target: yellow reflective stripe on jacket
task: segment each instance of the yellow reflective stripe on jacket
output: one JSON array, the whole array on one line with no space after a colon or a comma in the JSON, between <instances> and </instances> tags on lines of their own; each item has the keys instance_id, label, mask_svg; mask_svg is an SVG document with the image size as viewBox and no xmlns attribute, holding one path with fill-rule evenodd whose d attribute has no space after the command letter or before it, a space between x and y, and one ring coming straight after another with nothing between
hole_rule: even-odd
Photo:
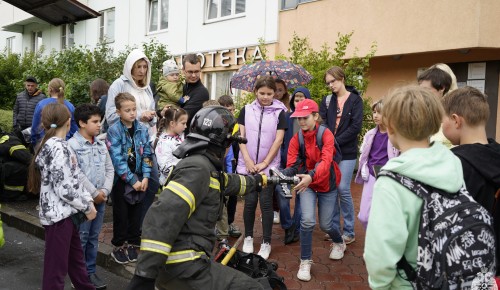
<instances>
[{"instance_id":1,"label":"yellow reflective stripe on jacket","mask_svg":"<svg viewBox=\"0 0 500 290\"><path fill-rule=\"evenodd\" d=\"M181 263L183 262L190 261L198 259L203 256L206 255L205 252L197 252L193 250L186 250L184 251L172 252L168 255L169 257L166 263L167 264Z\"/></svg>"},{"instance_id":2,"label":"yellow reflective stripe on jacket","mask_svg":"<svg viewBox=\"0 0 500 290\"><path fill-rule=\"evenodd\" d=\"M4 185L4 189L6 190L15 191L22 191L20 192L24 191L24 186L16 186Z\"/></svg>"},{"instance_id":3,"label":"yellow reflective stripe on jacket","mask_svg":"<svg viewBox=\"0 0 500 290\"><path fill-rule=\"evenodd\" d=\"M189 205L190 209L189 217L194 211L195 209L195 198L194 196L186 187L179 183L174 181L170 181L166 188L170 190L176 194L185 201Z\"/></svg>"},{"instance_id":4,"label":"yellow reflective stripe on jacket","mask_svg":"<svg viewBox=\"0 0 500 290\"><path fill-rule=\"evenodd\" d=\"M142 239L141 242L140 250L143 251L147 251L159 253L168 256L171 250L171 246L169 244L160 242L158 241L146 239Z\"/></svg>"},{"instance_id":5,"label":"yellow reflective stripe on jacket","mask_svg":"<svg viewBox=\"0 0 500 290\"><path fill-rule=\"evenodd\" d=\"M244 176L240 175L239 174L240 182L240 190L238 194L240 195L244 195L246 187L246 180Z\"/></svg>"},{"instance_id":6,"label":"yellow reflective stripe on jacket","mask_svg":"<svg viewBox=\"0 0 500 290\"><path fill-rule=\"evenodd\" d=\"M210 183L209 187L220 191L220 182L215 178L210 177Z\"/></svg>"},{"instance_id":7,"label":"yellow reflective stripe on jacket","mask_svg":"<svg viewBox=\"0 0 500 290\"><path fill-rule=\"evenodd\" d=\"M12 146L9 151L9 154L12 155L14 151L22 149L20 150L26 150L27 148L23 145L14 145L16 146Z\"/></svg>"}]
</instances>

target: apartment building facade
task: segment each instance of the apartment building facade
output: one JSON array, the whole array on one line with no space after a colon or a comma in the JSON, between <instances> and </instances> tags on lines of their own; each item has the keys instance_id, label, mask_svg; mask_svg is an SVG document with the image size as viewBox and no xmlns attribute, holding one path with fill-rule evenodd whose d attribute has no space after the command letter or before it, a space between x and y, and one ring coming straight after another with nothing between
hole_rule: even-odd
<instances>
[{"instance_id":1,"label":"apartment building facade","mask_svg":"<svg viewBox=\"0 0 500 290\"><path fill-rule=\"evenodd\" d=\"M411 0L394 2L390 0L252 0L127 0L123 1L105 0L84 0L78 1L101 14L96 18L58 26L52 25L7 3L14 0L0 1L0 46L10 51L21 53L27 50L38 50L43 44L45 51L58 50L75 45L93 47L100 42L106 42L117 51L154 39L165 44L178 62L186 53L197 53L202 58L203 70L203 79L213 98L225 93L238 93L229 89L229 78L249 58L259 59L261 55L258 45L260 39L265 43L269 58L282 54L288 54L288 44L294 33L307 38L315 50L325 43L333 47L339 33L343 34L354 32L346 57L352 57L357 47L359 56L367 53L373 43L377 43L377 51L370 63L369 79L370 83L364 95L375 100L381 98L393 87L415 82L418 72L435 63L440 62L448 64L455 72L459 86L470 85L477 87L489 96L491 114L487 129L489 136L500 140L500 105L499 101L500 41L499 27L500 2L495 0L472 1L468 0Z\"/></svg>"}]
</instances>

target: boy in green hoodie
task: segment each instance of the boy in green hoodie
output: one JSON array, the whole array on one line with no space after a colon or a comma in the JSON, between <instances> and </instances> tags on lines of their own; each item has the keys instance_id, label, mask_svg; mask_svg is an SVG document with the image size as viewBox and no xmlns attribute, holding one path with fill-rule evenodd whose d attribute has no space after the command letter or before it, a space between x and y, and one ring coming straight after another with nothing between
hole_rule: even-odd
<instances>
[{"instance_id":1,"label":"boy in green hoodie","mask_svg":"<svg viewBox=\"0 0 500 290\"><path fill-rule=\"evenodd\" d=\"M494 223L497 229L500 222L500 210L495 210L495 204L498 204L498 198L495 198L495 194L500 188L500 149L500 145L492 139L487 137L486 130L486 126L490 113L489 105L486 96L477 89L472 87L464 87L451 92L442 99L446 116L443 120L443 132L447 139L451 141L453 145L460 145L450 150L461 160L465 183L468 190L473 198L490 212L494 215ZM496 229L497 241L497 265L499 265L500 249L499 236L500 232ZM500 268L497 266L497 276Z\"/></svg>"},{"instance_id":2,"label":"boy in green hoodie","mask_svg":"<svg viewBox=\"0 0 500 290\"><path fill-rule=\"evenodd\" d=\"M170 106L176 108L180 107L181 105L189 100L189 96L182 96L182 90L183 84L179 77L179 70L174 60L168 60L163 63L163 75L159 80L157 88L157 92L159 96L158 107L160 110L167 106Z\"/></svg>"},{"instance_id":3,"label":"boy in green hoodie","mask_svg":"<svg viewBox=\"0 0 500 290\"><path fill-rule=\"evenodd\" d=\"M439 98L427 89L414 86L408 86L396 90L384 99L383 122L387 128L389 139L394 146L401 151L401 155L388 161L382 169L401 174L447 192L453 193L458 192L464 182L460 160L449 150L439 142L430 143L429 138L439 130L443 116L443 108ZM370 219L366 233L364 257L369 277L369 284L372 289L412 289L411 285L398 274L396 264L404 255L412 267L416 267L419 225L423 200L396 181L387 176L382 176L375 182Z\"/></svg>"}]
</instances>

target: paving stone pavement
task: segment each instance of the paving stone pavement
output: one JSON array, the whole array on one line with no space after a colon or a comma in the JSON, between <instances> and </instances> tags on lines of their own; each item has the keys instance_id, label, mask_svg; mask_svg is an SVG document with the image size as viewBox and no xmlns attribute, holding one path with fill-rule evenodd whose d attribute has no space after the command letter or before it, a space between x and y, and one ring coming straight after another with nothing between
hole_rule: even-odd
<instances>
[{"instance_id":1,"label":"paving stone pavement","mask_svg":"<svg viewBox=\"0 0 500 290\"><path fill-rule=\"evenodd\" d=\"M288 289L333 289L340 290L349 289L353 290L368 289L367 274L363 259L364 239L365 232L360 223L356 220L355 227L356 241L347 246L344 258L338 261L328 259L331 241L324 241L324 234L317 224L313 233L313 264L311 270L312 279L308 282L299 281L296 276L300 262L300 242L285 246L282 242L284 238L284 231L278 223L273 225L271 246L272 250L269 260L277 262L279 267L277 271L279 275L283 276ZM117 264L109 257L112 247L111 243L112 233L112 207L106 207L105 221L99 238L100 244L98 264L116 273L126 277L131 277L134 269L134 263L125 266ZM22 212L20 219L26 220L30 219L32 224L38 214L35 209L36 201L33 200L29 202L6 204L2 209L2 218L12 221L12 217ZM358 212L362 189L362 185L351 184L356 216ZM243 232L243 200L238 200L235 223ZM255 254L259 249L259 244L262 237L262 228L260 222L255 222L254 235ZM260 216L260 210L257 206L257 220ZM230 243L234 243L236 239L230 238ZM27 232L34 232L28 228ZM25 217L26 212L30 217ZM292 208L294 200L292 199Z\"/></svg>"}]
</instances>

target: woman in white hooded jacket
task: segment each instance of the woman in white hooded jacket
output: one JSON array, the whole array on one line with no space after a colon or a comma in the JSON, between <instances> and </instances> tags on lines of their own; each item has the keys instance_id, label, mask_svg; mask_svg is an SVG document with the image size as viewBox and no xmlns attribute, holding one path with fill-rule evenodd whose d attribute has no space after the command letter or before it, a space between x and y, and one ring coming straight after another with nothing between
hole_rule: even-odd
<instances>
[{"instance_id":1,"label":"woman in white hooded jacket","mask_svg":"<svg viewBox=\"0 0 500 290\"><path fill-rule=\"evenodd\" d=\"M150 86L151 76L151 63L145 54L140 49L134 49L128 55L124 65L122 75L112 83L108 91L108 97L106 105L106 119L110 128L116 122L120 120L116 112L115 97L120 93L127 92L133 95L136 99L137 113L137 120L149 128L148 132L151 142L156 137L156 123L157 121L155 109L155 103L152 90ZM155 193L159 190L159 178L157 162L153 154L153 161L151 175L146 195L143 201L143 208L141 218L141 225L145 214L154 200Z\"/></svg>"}]
</instances>

